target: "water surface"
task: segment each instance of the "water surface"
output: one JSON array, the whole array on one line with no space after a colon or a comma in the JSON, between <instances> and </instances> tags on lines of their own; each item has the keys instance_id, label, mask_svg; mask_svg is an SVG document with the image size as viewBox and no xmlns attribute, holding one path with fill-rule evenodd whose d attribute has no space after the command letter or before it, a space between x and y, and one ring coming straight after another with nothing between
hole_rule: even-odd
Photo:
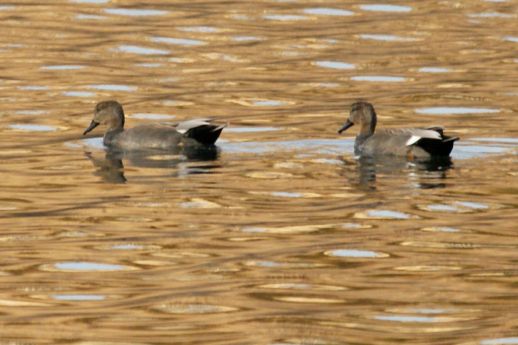
<instances>
[{"instance_id":1,"label":"water surface","mask_svg":"<svg viewBox=\"0 0 518 345\"><path fill-rule=\"evenodd\" d=\"M301 1L141 1L75 0L51 2L7 1L0 8L4 36L0 37L0 184L0 244L3 256L0 272L0 344L364 344L481 345L518 344L516 288L518 180L517 64L517 1ZM115 152L104 150L102 125L84 138L96 102L115 98L124 104L127 126L208 117L227 124L216 149L157 152ZM450 159L412 163L404 159L359 159L352 154L357 125L340 136L336 132L349 113L350 104L361 98L376 106L379 128L444 126L446 133L460 137Z\"/></svg>"}]
</instances>

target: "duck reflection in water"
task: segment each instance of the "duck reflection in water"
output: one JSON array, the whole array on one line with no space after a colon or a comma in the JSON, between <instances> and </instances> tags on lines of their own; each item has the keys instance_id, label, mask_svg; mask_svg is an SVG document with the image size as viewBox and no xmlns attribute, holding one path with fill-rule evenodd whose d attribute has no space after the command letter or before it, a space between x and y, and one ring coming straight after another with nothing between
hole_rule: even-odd
<instances>
[{"instance_id":1,"label":"duck reflection in water","mask_svg":"<svg viewBox=\"0 0 518 345\"><path fill-rule=\"evenodd\" d=\"M348 169L345 173L352 184L358 185L363 189L376 189L377 180L379 176L383 176L386 180L406 178L408 187L422 189L442 188L446 187L445 178L446 180L448 171L454 167L450 157L438 157L425 160L419 160L409 161L401 157L379 156L372 157L368 156L354 158L343 158L342 160Z\"/></svg>"},{"instance_id":2,"label":"duck reflection in water","mask_svg":"<svg viewBox=\"0 0 518 345\"><path fill-rule=\"evenodd\" d=\"M118 183L126 183L123 160L129 160L132 166L152 168L182 168L178 175L207 172L215 164L206 164L202 167L190 168L188 163L203 161L215 161L218 157L219 152L215 144L226 124L212 124L209 119L197 119L185 121L173 125L159 124L143 125L124 130L125 118L122 106L116 101L105 101L97 104L94 111L93 119L83 134L85 135L100 125L106 126L103 142L107 150L104 159L94 158L91 153L86 154L97 169L97 174L107 182Z\"/></svg>"},{"instance_id":3,"label":"duck reflection in water","mask_svg":"<svg viewBox=\"0 0 518 345\"><path fill-rule=\"evenodd\" d=\"M196 147L178 148L174 150L162 151L164 150L132 151L125 152L111 149L107 149L103 157L87 152L85 154L90 160L96 169L95 175L101 177L105 182L114 183L125 183L127 180L124 173L124 161L129 163L130 166L137 167L161 169L167 169L173 171L167 175L176 177L194 174L200 174L209 173L214 169L220 167L216 162L219 156L219 149L215 146L209 147Z\"/></svg>"}]
</instances>

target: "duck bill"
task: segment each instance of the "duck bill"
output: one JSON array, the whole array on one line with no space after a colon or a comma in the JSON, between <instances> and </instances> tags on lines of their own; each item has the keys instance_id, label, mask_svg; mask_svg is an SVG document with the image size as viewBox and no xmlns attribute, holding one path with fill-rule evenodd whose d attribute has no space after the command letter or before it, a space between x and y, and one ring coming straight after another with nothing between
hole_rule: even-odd
<instances>
[{"instance_id":1,"label":"duck bill","mask_svg":"<svg viewBox=\"0 0 518 345\"><path fill-rule=\"evenodd\" d=\"M99 123L92 120L90 124L87 129L83 132L83 135L85 135L91 131L99 125Z\"/></svg>"},{"instance_id":2,"label":"duck bill","mask_svg":"<svg viewBox=\"0 0 518 345\"><path fill-rule=\"evenodd\" d=\"M341 134L341 133L349 128L355 124L348 119L345 123L338 131L339 134Z\"/></svg>"}]
</instances>

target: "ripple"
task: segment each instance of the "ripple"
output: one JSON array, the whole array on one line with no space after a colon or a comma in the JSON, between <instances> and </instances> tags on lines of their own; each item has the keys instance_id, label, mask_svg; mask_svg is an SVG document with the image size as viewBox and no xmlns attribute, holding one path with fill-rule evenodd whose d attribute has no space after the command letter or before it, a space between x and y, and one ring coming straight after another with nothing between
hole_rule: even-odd
<instances>
[{"instance_id":1,"label":"ripple","mask_svg":"<svg viewBox=\"0 0 518 345\"><path fill-rule=\"evenodd\" d=\"M343 165L343 161L342 161L338 159L333 159L320 158L316 159L312 159L311 162L319 164L324 164L335 165L339 166Z\"/></svg>"},{"instance_id":2,"label":"ripple","mask_svg":"<svg viewBox=\"0 0 518 345\"><path fill-rule=\"evenodd\" d=\"M26 45L19 43L7 43L9 44L4 44L3 47L6 48L13 48L13 49L26 47Z\"/></svg>"},{"instance_id":3,"label":"ripple","mask_svg":"<svg viewBox=\"0 0 518 345\"><path fill-rule=\"evenodd\" d=\"M399 271L418 272L430 272L449 271L457 271L462 269L462 267L458 266L445 266L421 265L418 265L414 266L405 266L395 267L395 269Z\"/></svg>"},{"instance_id":4,"label":"ripple","mask_svg":"<svg viewBox=\"0 0 518 345\"><path fill-rule=\"evenodd\" d=\"M329 285L317 285L305 283L274 283L270 284L266 284L258 286L259 288L268 289L287 289L292 290L290 289L297 290L319 290L334 291L338 291L347 290L347 288L339 286Z\"/></svg>"},{"instance_id":5,"label":"ripple","mask_svg":"<svg viewBox=\"0 0 518 345\"><path fill-rule=\"evenodd\" d=\"M316 61L313 63L317 66L325 68L335 69L346 70L355 69L356 67L354 64L338 61L320 60L322 61Z\"/></svg>"},{"instance_id":6,"label":"ripple","mask_svg":"<svg viewBox=\"0 0 518 345\"><path fill-rule=\"evenodd\" d=\"M402 82L407 80L408 79L404 77L388 76L354 76L350 78L352 79L351 80L357 81L378 82Z\"/></svg>"},{"instance_id":7,"label":"ripple","mask_svg":"<svg viewBox=\"0 0 518 345\"><path fill-rule=\"evenodd\" d=\"M111 0L70 0L71 2L76 3L82 3L99 4L104 4L109 2Z\"/></svg>"},{"instance_id":8,"label":"ripple","mask_svg":"<svg viewBox=\"0 0 518 345\"><path fill-rule=\"evenodd\" d=\"M137 90L137 87L133 86L126 85L120 84L92 84L94 85L89 85L90 88L105 91L122 91L131 92Z\"/></svg>"},{"instance_id":9,"label":"ripple","mask_svg":"<svg viewBox=\"0 0 518 345\"><path fill-rule=\"evenodd\" d=\"M174 115L164 114L143 113L142 113L134 113L127 117L138 119L160 120L163 120L172 119L176 117Z\"/></svg>"},{"instance_id":10,"label":"ripple","mask_svg":"<svg viewBox=\"0 0 518 345\"><path fill-rule=\"evenodd\" d=\"M283 262L264 260L251 260L244 262L245 267L246 266L260 267L267 268L282 268L287 269L291 268L295 269L306 268L316 268L325 267L325 264L306 262Z\"/></svg>"},{"instance_id":11,"label":"ripple","mask_svg":"<svg viewBox=\"0 0 518 345\"><path fill-rule=\"evenodd\" d=\"M472 209L477 210L488 209L489 207L488 205L480 203L468 201L457 201L454 203L463 207Z\"/></svg>"},{"instance_id":12,"label":"ripple","mask_svg":"<svg viewBox=\"0 0 518 345\"><path fill-rule=\"evenodd\" d=\"M268 229L264 227L250 226L246 226L242 228L241 227L241 231L247 233L262 233L269 232L266 230Z\"/></svg>"},{"instance_id":13,"label":"ripple","mask_svg":"<svg viewBox=\"0 0 518 345\"><path fill-rule=\"evenodd\" d=\"M53 270L68 271L82 271L80 272L89 271L118 271L135 269L135 268L128 266L113 264L109 264L93 262L80 262L70 261L68 262L60 262L53 265L52 268Z\"/></svg>"},{"instance_id":14,"label":"ripple","mask_svg":"<svg viewBox=\"0 0 518 345\"><path fill-rule=\"evenodd\" d=\"M402 212L389 210L369 210L365 212L360 212L355 214L353 217L363 219L363 218L370 219L386 219L403 220L407 219L418 218L417 216Z\"/></svg>"},{"instance_id":15,"label":"ripple","mask_svg":"<svg viewBox=\"0 0 518 345\"><path fill-rule=\"evenodd\" d=\"M489 209L488 205L476 202L466 201L457 201L450 204L433 204L418 206L421 210L436 212L445 212L464 213L480 211Z\"/></svg>"},{"instance_id":16,"label":"ripple","mask_svg":"<svg viewBox=\"0 0 518 345\"><path fill-rule=\"evenodd\" d=\"M119 52L136 54L143 55L166 55L170 53L168 50L158 49L140 46L134 45L121 45L113 49L114 50Z\"/></svg>"},{"instance_id":17,"label":"ripple","mask_svg":"<svg viewBox=\"0 0 518 345\"><path fill-rule=\"evenodd\" d=\"M12 124L8 126L8 127L12 129L24 131L37 132L47 132L56 131L57 129L56 127L47 125L27 124Z\"/></svg>"},{"instance_id":18,"label":"ripple","mask_svg":"<svg viewBox=\"0 0 518 345\"><path fill-rule=\"evenodd\" d=\"M49 88L48 86L34 85L28 85L24 86L20 86L16 87L20 90L25 91L38 91L49 90Z\"/></svg>"},{"instance_id":19,"label":"ripple","mask_svg":"<svg viewBox=\"0 0 518 345\"><path fill-rule=\"evenodd\" d=\"M144 249L144 246L135 244L118 244L110 247L111 249L118 250L137 250Z\"/></svg>"},{"instance_id":20,"label":"ripple","mask_svg":"<svg viewBox=\"0 0 518 345\"><path fill-rule=\"evenodd\" d=\"M21 110L15 111L16 114L21 115L40 115L47 114L47 111L43 110L33 110L27 109L29 110Z\"/></svg>"},{"instance_id":21,"label":"ripple","mask_svg":"<svg viewBox=\"0 0 518 345\"><path fill-rule=\"evenodd\" d=\"M92 92L84 91L66 91L61 93L65 96L72 97L92 97L96 96L96 93Z\"/></svg>"},{"instance_id":22,"label":"ripple","mask_svg":"<svg viewBox=\"0 0 518 345\"><path fill-rule=\"evenodd\" d=\"M266 227L248 226L242 227L241 231L249 233L267 233L282 234L305 233L309 233L332 228L337 226L337 224L315 224L313 225L297 225L278 227Z\"/></svg>"},{"instance_id":23,"label":"ripple","mask_svg":"<svg viewBox=\"0 0 518 345\"><path fill-rule=\"evenodd\" d=\"M408 312L422 314L439 314L450 313L454 311L453 309L430 308L403 308Z\"/></svg>"},{"instance_id":24,"label":"ripple","mask_svg":"<svg viewBox=\"0 0 518 345\"><path fill-rule=\"evenodd\" d=\"M372 225L368 225L356 223L345 223L341 225L342 228L347 229L363 229L372 228Z\"/></svg>"},{"instance_id":25,"label":"ripple","mask_svg":"<svg viewBox=\"0 0 518 345\"><path fill-rule=\"evenodd\" d=\"M239 310L238 308L219 305L201 304L183 304L165 303L152 308L156 310L167 313L176 314L203 314L224 313L233 312Z\"/></svg>"},{"instance_id":26,"label":"ripple","mask_svg":"<svg viewBox=\"0 0 518 345\"><path fill-rule=\"evenodd\" d=\"M468 14L468 17L471 18L509 18L513 17L512 15L503 13L495 12L484 12L480 13Z\"/></svg>"},{"instance_id":27,"label":"ripple","mask_svg":"<svg viewBox=\"0 0 518 345\"><path fill-rule=\"evenodd\" d=\"M66 301L100 301L105 300L106 297L104 295L88 294L55 294L57 295L52 295L52 298L57 300Z\"/></svg>"},{"instance_id":28,"label":"ripple","mask_svg":"<svg viewBox=\"0 0 518 345\"><path fill-rule=\"evenodd\" d=\"M438 232L452 233L459 232L460 230L456 228L452 227L439 226L437 227L428 227L422 228L423 231Z\"/></svg>"},{"instance_id":29,"label":"ripple","mask_svg":"<svg viewBox=\"0 0 518 345\"><path fill-rule=\"evenodd\" d=\"M150 9L140 9L120 8L108 8L103 10L105 11L103 12L114 15L127 16L160 16L164 15L168 13L167 11Z\"/></svg>"},{"instance_id":30,"label":"ripple","mask_svg":"<svg viewBox=\"0 0 518 345\"><path fill-rule=\"evenodd\" d=\"M309 19L307 17L298 15L278 14L266 14L268 15L263 15L263 18L268 20L283 21L297 21Z\"/></svg>"},{"instance_id":31,"label":"ripple","mask_svg":"<svg viewBox=\"0 0 518 345\"><path fill-rule=\"evenodd\" d=\"M251 102L251 104L255 106L265 107L276 106L281 106L287 104L287 103L282 101L276 100L256 100Z\"/></svg>"},{"instance_id":32,"label":"ripple","mask_svg":"<svg viewBox=\"0 0 518 345\"><path fill-rule=\"evenodd\" d=\"M389 12L408 12L412 11L412 7L408 6L399 5L377 4L367 4L363 5L360 5L359 8L365 11L370 11Z\"/></svg>"},{"instance_id":33,"label":"ripple","mask_svg":"<svg viewBox=\"0 0 518 345\"><path fill-rule=\"evenodd\" d=\"M214 208L218 208L222 207L222 206L214 202L209 201L201 198L192 198L191 200L187 202L183 202L178 205L183 208L201 208L205 209Z\"/></svg>"},{"instance_id":34,"label":"ripple","mask_svg":"<svg viewBox=\"0 0 518 345\"><path fill-rule=\"evenodd\" d=\"M105 18L105 17L97 15L83 14L79 14L75 16L76 19L81 20L101 20Z\"/></svg>"},{"instance_id":35,"label":"ripple","mask_svg":"<svg viewBox=\"0 0 518 345\"><path fill-rule=\"evenodd\" d=\"M359 34L358 37L365 40L389 41L398 41L403 42L416 41L416 39L415 38L399 36L398 35L380 34Z\"/></svg>"},{"instance_id":36,"label":"ripple","mask_svg":"<svg viewBox=\"0 0 518 345\"><path fill-rule=\"evenodd\" d=\"M271 195L276 197L293 198L299 198L304 197L304 195L303 193L291 192L272 192Z\"/></svg>"},{"instance_id":37,"label":"ripple","mask_svg":"<svg viewBox=\"0 0 518 345\"><path fill-rule=\"evenodd\" d=\"M509 144L518 144L518 138L499 137L497 138L472 138L472 140L484 142L500 143Z\"/></svg>"},{"instance_id":38,"label":"ripple","mask_svg":"<svg viewBox=\"0 0 518 345\"><path fill-rule=\"evenodd\" d=\"M421 67L423 68L419 68L418 71L424 73L446 73L452 71L448 68L440 67Z\"/></svg>"},{"instance_id":39,"label":"ripple","mask_svg":"<svg viewBox=\"0 0 518 345\"><path fill-rule=\"evenodd\" d=\"M138 63L135 65L139 67L150 68L157 68L162 66L162 64L160 63Z\"/></svg>"},{"instance_id":40,"label":"ripple","mask_svg":"<svg viewBox=\"0 0 518 345\"><path fill-rule=\"evenodd\" d=\"M244 106L253 106L266 107L270 107L281 106L289 104L288 102L279 100L263 99L243 99L239 100L230 100L229 102L236 104L238 104Z\"/></svg>"},{"instance_id":41,"label":"ripple","mask_svg":"<svg viewBox=\"0 0 518 345\"><path fill-rule=\"evenodd\" d=\"M492 113L496 113L500 112L500 109L488 108L466 107L427 107L425 108L418 108L414 111L419 114L434 115L446 115L451 114L449 115L477 114Z\"/></svg>"},{"instance_id":42,"label":"ripple","mask_svg":"<svg viewBox=\"0 0 518 345\"><path fill-rule=\"evenodd\" d=\"M219 29L214 27L208 26L186 26L184 27L177 27L177 30L185 32L189 32L206 33L215 33L220 31Z\"/></svg>"},{"instance_id":43,"label":"ripple","mask_svg":"<svg viewBox=\"0 0 518 345\"><path fill-rule=\"evenodd\" d=\"M278 131L282 128L264 126L262 127L233 127L227 128L225 129L225 133L250 133L265 132Z\"/></svg>"},{"instance_id":44,"label":"ripple","mask_svg":"<svg viewBox=\"0 0 518 345\"><path fill-rule=\"evenodd\" d=\"M374 319L384 321L402 322L421 323L425 323L446 322L451 321L451 318L441 317L418 316L408 315L379 315L373 317Z\"/></svg>"},{"instance_id":45,"label":"ripple","mask_svg":"<svg viewBox=\"0 0 518 345\"><path fill-rule=\"evenodd\" d=\"M499 338L485 339L480 341L480 345L514 345L518 344L518 337L507 337L503 338Z\"/></svg>"},{"instance_id":46,"label":"ripple","mask_svg":"<svg viewBox=\"0 0 518 345\"><path fill-rule=\"evenodd\" d=\"M280 267L284 266L282 263L273 261L261 260L259 261L248 261L245 263L247 266L266 267L271 268L276 267Z\"/></svg>"},{"instance_id":47,"label":"ripple","mask_svg":"<svg viewBox=\"0 0 518 345\"><path fill-rule=\"evenodd\" d=\"M440 212L455 212L459 211L458 208L455 207L450 205L442 204L430 204L419 208L427 211Z\"/></svg>"},{"instance_id":48,"label":"ripple","mask_svg":"<svg viewBox=\"0 0 518 345\"><path fill-rule=\"evenodd\" d=\"M370 251L366 250L350 249L335 249L333 250L325 251L324 254L328 256L339 257L362 258L382 258L389 257L389 255L385 253Z\"/></svg>"},{"instance_id":49,"label":"ripple","mask_svg":"<svg viewBox=\"0 0 518 345\"><path fill-rule=\"evenodd\" d=\"M251 19L252 18L248 15L244 14L232 13L234 14L230 14L229 17L230 18L235 19L233 20L250 21Z\"/></svg>"},{"instance_id":50,"label":"ripple","mask_svg":"<svg viewBox=\"0 0 518 345\"><path fill-rule=\"evenodd\" d=\"M509 151L508 147L499 146L479 145L472 145L474 144L464 142L457 144L455 149L452 153L452 157L460 159L469 159L477 157L481 157L485 155L494 154L499 154L504 153Z\"/></svg>"},{"instance_id":51,"label":"ripple","mask_svg":"<svg viewBox=\"0 0 518 345\"><path fill-rule=\"evenodd\" d=\"M205 41L198 40L194 39L176 38L171 37L155 36L149 39L153 42L162 43L163 43L175 45L188 46L199 46L207 44Z\"/></svg>"},{"instance_id":52,"label":"ripple","mask_svg":"<svg viewBox=\"0 0 518 345\"><path fill-rule=\"evenodd\" d=\"M232 40L239 42L257 41L259 41L263 40L263 39L257 36L234 36L233 35Z\"/></svg>"},{"instance_id":53,"label":"ripple","mask_svg":"<svg viewBox=\"0 0 518 345\"><path fill-rule=\"evenodd\" d=\"M43 66L39 69L46 70L76 70L84 68L86 66L80 65L46 65L48 66Z\"/></svg>"},{"instance_id":54,"label":"ripple","mask_svg":"<svg viewBox=\"0 0 518 345\"><path fill-rule=\"evenodd\" d=\"M284 302L297 303L306 303L327 304L331 304L344 303L344 300L339 299L335 299L323 297L317 297L297 296L275 296L271 299Z\"/></svg>"},{"instance_id":55,"label":"ripple","mask_svg":"<svg viewBox=\"0 0 518 345\"><path fill-rule=\"evenodd\" d=\"M306 83L309 87L316 88L336 88L340 86L340 84L338 83L326 82L322 82L320 83Z\"/></svg>"},{"instance_id":56,"label":"ripple","mask_svg":"<svg viewBox=\"0 0 518 345\"><path fill-rule=\"evenodd\" d=\"M321 7L317 7L315 8L307 8L303 10L304 13L309 14L315 15L336 16L349 16L354 15L354 12L348 10L333 8Z\"/></svg>"},{"instance_id":57,"label":"ripple","mask_svg":"<svg viewBox=\"0 0 518 345\"><path fill-rule=\"evenodd\" d=\"M274 289L310 289L311 285L310 284L298 283L276 283L278 284L273 283L275 284L267 284L258 286L259 288Z\"/></svg>"},{"instance_id":58,"label":"ripple","mask_svg":"<svg viewBox=\"0 0 518 345\"><path fill-rule=\"evenodd\" d=\"M0 299L0 306L15 307L45 307L49 305L47 303L35 302L28 301L16 300Z\"/></svg>"}]
</instances>

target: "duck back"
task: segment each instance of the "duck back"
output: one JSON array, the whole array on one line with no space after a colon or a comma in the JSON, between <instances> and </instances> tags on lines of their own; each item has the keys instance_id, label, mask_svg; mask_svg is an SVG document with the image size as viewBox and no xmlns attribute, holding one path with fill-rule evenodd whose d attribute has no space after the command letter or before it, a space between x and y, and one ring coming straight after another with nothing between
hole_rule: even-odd
<instances>
[{"instance_id":1,"label":"duck back","mask_svg":"<svg viewBox=\"0 0 518 345\"><path fill-rule=\"evenodd\" d=\"M395 135L390 131L379 131L366 138L359 136L356 138L355 147L355 155L371 156L386 155L406 156L408 153L408 148L405 144L409 137L398 133Z\"/></svg>"},{"instance_id":2,"label":"duck back","mask_svg":"<svg viewBox=\"0 0 518 345\"><path fill-rule=\"evenodd\" d=\"M143 125L125 130L112 139L111 144L113 147L125 150L135 150L158 149L169 149L174 148L180 145L182 141L183 135L177 131L174 127L170 126L154 125Z\"/></svg>"},{"instance_id":3,"label":"duck back","mask_svg":"<svg viewBox=\"0 0 518 345\"><path fill-rule=\"evenodd\" d=\"M452 151L454 142L460 138L444 136L442 128L438 127L433 128L423 129L412 128L390 129L377 132L366 138L357 137L355 148L355 154L360 155L374 156L379 155L388 155L405 156L409 158L425 158L448 156Z\"/></svg>"}]
</instances>

